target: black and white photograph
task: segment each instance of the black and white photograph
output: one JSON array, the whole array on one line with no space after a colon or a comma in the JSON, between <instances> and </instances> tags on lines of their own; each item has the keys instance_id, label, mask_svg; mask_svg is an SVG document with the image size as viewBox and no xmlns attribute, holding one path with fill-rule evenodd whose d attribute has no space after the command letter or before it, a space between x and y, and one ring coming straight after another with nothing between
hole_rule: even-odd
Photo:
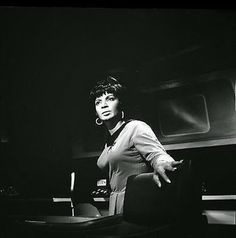
<instances>
[{"instance_id":1,"label":"black and white photograph","mask_svg":"<svg viewBox=\"0 0 236 238\"><path fill-rule=\"evenodd\" d=\"M168 238L172 237L195 238L233 238L236 234L236 23L236 9L201 8L133 7L114 7L90 3L20 4L11 2L0 5L0 213L0 238L22 237L27 238L129 238Z\"/></svg>"}]
</instances>

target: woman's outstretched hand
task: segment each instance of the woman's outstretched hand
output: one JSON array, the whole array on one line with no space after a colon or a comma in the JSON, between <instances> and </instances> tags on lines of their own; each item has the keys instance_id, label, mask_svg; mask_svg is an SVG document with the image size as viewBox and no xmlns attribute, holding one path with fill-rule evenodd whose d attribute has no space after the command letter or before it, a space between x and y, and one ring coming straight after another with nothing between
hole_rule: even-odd
<instances>
[{"instance_id":1,"label":"woman's outstretched hand","mask_svg":"<svg viewBox=\"0 0 236 238\"><path fill-rule=\"evenodd\" d=\"M158 186L159 187L161 187L161 183L160 178L161 176L167 183L171 183L171 182L167 175L166 176L166 171L175 171L178 167L178 166L182 164L183 160L179 161L171 160L173 161L167 160L162 160L164 159L159 160L157 159L153 164L154 171L153 178L155 182Z\"/></svg>"}]
</instances>

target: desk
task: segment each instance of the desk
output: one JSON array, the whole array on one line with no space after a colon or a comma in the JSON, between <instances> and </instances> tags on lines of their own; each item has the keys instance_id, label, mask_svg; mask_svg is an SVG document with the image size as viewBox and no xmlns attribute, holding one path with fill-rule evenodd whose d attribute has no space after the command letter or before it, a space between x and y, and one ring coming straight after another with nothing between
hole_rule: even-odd
<instances>
[{"instance_id":1,"label":"desk","mask_svg":"<svg viewBox=\"0 0 236 238\"><path fill-rule=\"evenodd\" d=\"M42 223L40 224L46 223L44 224L48 223L53 224L53 223L58 224L74 223L75 224L83 222L91 221L99 218L93 217L84 217L64 216L40 216L38 217L30 217L25 219L24 222L27 223Z\"/></svg>"},{"instance_id":2,"label":"desk","mask_svg":"<svg viewBox=\"0 0 236 238\"><path fill-rule=\"evenodd\" d=\"M234 225L236 225L236 195L204 195L202 196L203 206L203 214L207 216L208 222L210 224Z\"/></svg>"}]
</instances>

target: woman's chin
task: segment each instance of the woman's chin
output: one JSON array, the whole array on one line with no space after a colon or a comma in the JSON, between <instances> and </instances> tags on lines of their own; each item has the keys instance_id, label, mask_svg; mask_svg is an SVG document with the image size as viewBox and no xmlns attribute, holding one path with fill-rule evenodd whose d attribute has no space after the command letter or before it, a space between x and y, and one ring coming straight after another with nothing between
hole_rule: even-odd
<instances>
[{"instance_id":1,"label":"woman's chin","mask_svg":"<svg viewBox=\"0 0 236 238\"><path fill-rule=\"evenodd\" d=\"M105 117L101 118L102 121L106 121L113 120L115 117L111 115L107 115L109 116L103 116Z\"/></svg>"}]
</instances>

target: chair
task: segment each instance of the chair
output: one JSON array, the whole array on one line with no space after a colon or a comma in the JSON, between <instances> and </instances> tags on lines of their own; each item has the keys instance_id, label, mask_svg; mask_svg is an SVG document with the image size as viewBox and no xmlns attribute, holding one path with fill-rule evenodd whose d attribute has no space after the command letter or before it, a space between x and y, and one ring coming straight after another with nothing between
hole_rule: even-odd
<instances>
[{"instance_id":1,"label":"chair","mask_svg":"<svg viewBox=\"0 0 236 238\"><path fill-rule=\"evenodd\" d=\"M196 180L196 175L193 169L191 160L186 160L179 169L174 172L169 172L168 177L172 180L171 184L162 181L162 187L159 189L153 180L153 173L148 173L130 176L127 181L127 185L124 203L124 208L122 218L117 224L107 227L102 227L93 231L88 234L88 237L95 238L101 237L105 238L142 237L171 237L175 236L186 237L204 237L205 231L206 219L202 216L201 205L201 188Z\"/></svg>"},{"instance_id":2,"label":"chair","mask_svg":"<svg viewBox=\"0 0 236 238\"><path fill-rule=\"evenodd\" d=\"M78 216L95 217L101 217L101 213L99 211L95 206L90 203L78 203L74 208L74 216Z\"/></svg>"},{"instance_id":3,"label":"chair","mask_svg":"<svg viewBox=\"0 0 236 238\"><path fill-rule=\"evenodd\" d=\"M39 229L42 235L36 237L45 237L46 233L50 237L69 237L104 238L119 238L138 237L142 238L161 237L165 238L174 236L186 238L193 237L203 237L204 233L204 224L201 213L201 190L196 186L193 172L191 166L191 160L186 160L178 170L169 174L172 183L168 184L162 181L162 187L159 189L152 179L153 173L148 173L130 176L127 181L127 185L124 202L124 210L123 214L98 218L87 221L77 219L70 223L68 219L61 223L53 222L32 222L27 224L27 230L31 230L29 237L35 234L39 235ZM21 224L25 223L25 219Z\"/></svg>"}]
</instances>

